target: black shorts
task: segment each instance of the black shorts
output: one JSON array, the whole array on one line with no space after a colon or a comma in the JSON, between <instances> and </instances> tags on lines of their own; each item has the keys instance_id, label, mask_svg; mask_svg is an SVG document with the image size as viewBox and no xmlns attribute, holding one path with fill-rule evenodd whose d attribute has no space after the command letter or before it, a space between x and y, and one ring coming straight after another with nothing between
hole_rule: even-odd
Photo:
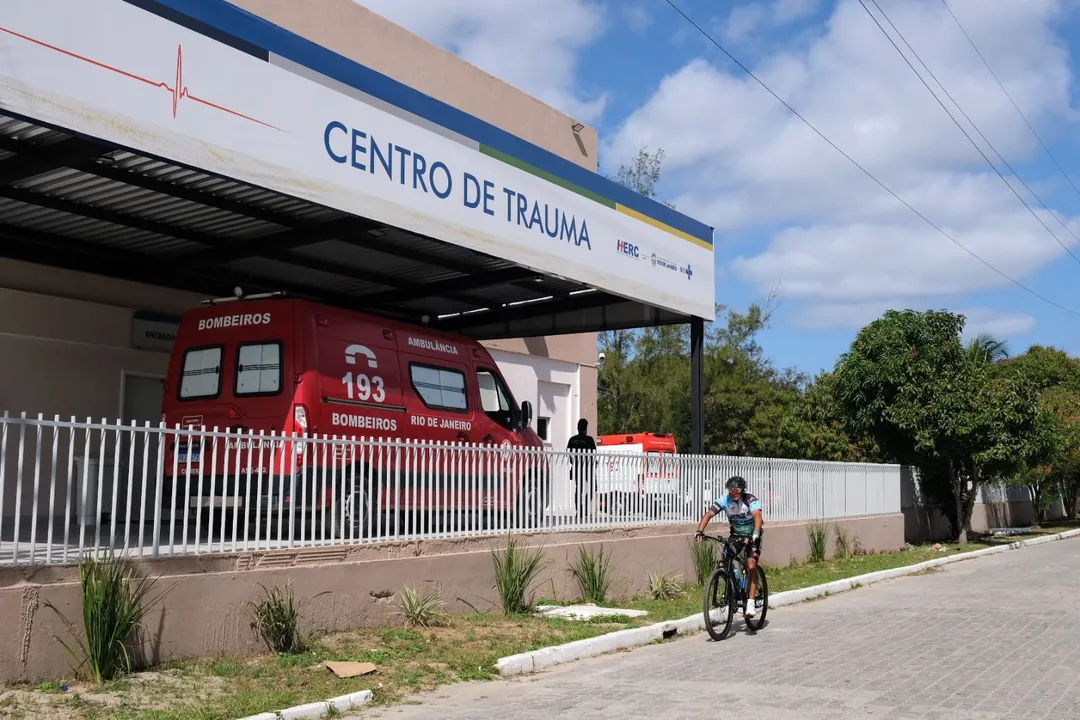
<instances>
[{"instance_id":1,"label":"black shorts","mask_svg":"<svg viewBox=\"0 0 1080 720\"><path fill-rule=\"evenodd\" d=\"M762 528L756 541L753 541L751 537L736 535L730 535L731 539L746 546L748 558L759 559L762 551L764 529Z\"/></svg>"}]
</instances>

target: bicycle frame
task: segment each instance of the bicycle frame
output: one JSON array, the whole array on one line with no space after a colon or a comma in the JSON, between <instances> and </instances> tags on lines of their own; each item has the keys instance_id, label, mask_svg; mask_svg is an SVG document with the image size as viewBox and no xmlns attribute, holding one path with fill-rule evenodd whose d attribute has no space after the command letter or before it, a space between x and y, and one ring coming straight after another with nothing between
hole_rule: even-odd
<instances>
[{"instance_id":1,"label":"bicycle frame","mask_svg":"<svg viewBox=\"0 0 1080 720\"><path fill-rule=\"evenodd\" d=\"M744 587L747 577L748 568L747 564L749 543L744 541L740 543L733 542L730 538L703 534L703 537L713 541L720 545L722 550L721 555L716 561L714 569L723 569L732 580L732 586L735 591L740 602L744 602L748 599L747 594L748 587ZM742 575L741 580L737 583L732 575L732 562L737 562Z\"/></svg>"}]
</instances>

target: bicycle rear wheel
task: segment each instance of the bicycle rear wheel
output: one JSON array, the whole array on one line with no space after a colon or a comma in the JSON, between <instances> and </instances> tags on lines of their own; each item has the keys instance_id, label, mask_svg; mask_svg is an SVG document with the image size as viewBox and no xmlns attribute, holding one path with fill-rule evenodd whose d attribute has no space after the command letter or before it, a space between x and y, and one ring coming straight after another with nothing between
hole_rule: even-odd
<instances>
[{"instance_id":1,"label":"bicycle rear wheel","mask_svg":"<svg viewBox=\"0 0 1080 720\"><path fill-rule=\"evenodd\" d=\"M759 564L755 569L757 578L756 599L761 604L754 619L746 618L746 625L750 630L755 632L763 627L768 608L768 588L766 574L764 568ZM748 599L747 602L754 602L755 599Z\"/></svg>"},{"instance_id":2,"label":"bicycle rear wheel","mask_svg":"<svg viewBox=\"0 0 1080 720\"><path fill-rule=\"evenodd\" d=\"M721 641L730 633L735 612L735 602L733 589L726 572L721 568L717 568L711 575L705 587L703 602L703 612L706 629L714 641ZM722 619L717 617L718 612L726 612L726 618Z\"/></svg>"}]
</instances>

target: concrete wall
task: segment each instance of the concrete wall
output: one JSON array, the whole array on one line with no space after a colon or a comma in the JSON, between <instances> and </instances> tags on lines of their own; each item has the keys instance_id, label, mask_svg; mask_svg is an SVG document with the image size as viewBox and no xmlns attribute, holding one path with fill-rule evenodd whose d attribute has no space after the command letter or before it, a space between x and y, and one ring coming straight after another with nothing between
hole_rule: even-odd
<instances>
[{"instance_id":1,"label":"concrete wall","mask_svg":"<svg viewBox=\"0 0 1080 720\"><path fill-rule=\"evenodd\" d=\"M1033 503L1029 500L995 503L976 503L972 510L971 529L975 532L983 533L992 528L1022 528L1031 526L1034 521ZM923 542L945 540L951 537L950 524L944 515L937 510L918 506L903 508L905 535L908 542ZM1046 523L1064 519L1068 516L1060 503L1046 511Z\"/></svg>"},{"instance_id":2,"label":"concrete wall","mask_svg":"<svg viewBox=\"0 0 1080 720\"><path fill-rule=\"evenodd\" d=\"M134 310L130 308L0 288L0 365L5 369L0 378L0 410L61 415L65 420L74 415L82 421L91 416L96 423L105 417L114 422L120 411L120 392L123 370L165 375L169 358L168 354L132 348L132 326Z\"/></svg>"},{"instance_id":3,"label":"concrete wall","mask_svg":"<svg viewBox=\"0 0 1080 720\"><path fill-rule=\"evenodd\" d=\"M298 597L310 597L327 590L307 607L304 631L318 633L395 622L393 599L403 586L439 585L451 611L494 610L496 601L490 552L502 539L486 538L243 554L239 555L145 561L142 570L157 577L168 594L147 616L143 655L152 662L222 653L260 652L258 639L252 634L244 602L259 597L259 585L294 583ZM69 658L52 636L68 637L62 621L44 603L50 602L80 627L81 607L76 567L0 569L0 671L0 682L12 680L37 681L69 677ZM602 544L611 554L616 577L611 593L615 599L647 592L650 571L682 572L687 579L694 577L688 545L693 526L667 526L631 530L525 537L527 544L544 544L548 567L534 589L535 594L565 602L578 594L567 568L579 544L594 550ZM903 517L894 515L848 521L844 523L867 550L887 551L903 546ZM769 525L763 558L769 565L786 565L792 556L805 559L809 549L805 524Z\"/></svg>"}]
</instances>

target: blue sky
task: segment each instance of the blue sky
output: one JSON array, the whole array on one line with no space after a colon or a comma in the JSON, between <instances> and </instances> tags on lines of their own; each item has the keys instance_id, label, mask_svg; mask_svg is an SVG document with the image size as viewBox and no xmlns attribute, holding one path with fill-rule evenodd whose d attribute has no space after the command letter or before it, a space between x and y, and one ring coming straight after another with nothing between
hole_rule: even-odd
<instances>
[{"instance_id":1,"label":"blue sky","mask_svg":"<svg viewBox=\"0 0 1080 720\"><path fill-rule=\"evenodd\" d=\"M1031 207L1030 211L980 156L856 0L760 0L717 3L706 0L677 0L677 4L821 131L915 208L998 270L1078 314L1067 313L1025 293L942 236L852 166L733 64L662 0L359 0L375 11L599 130L601 171L611 174L643 144L667 153L658 194L685 212L716 227L717 301L739 309L774 292L781 303L762 342L775 363L811 372L831 367L860 327L890 308L943 308L967 314L969 333L988 332L1007 340L1015 353L1039 342L1080 354L1080 262L1080 227L1080 193L1069 186L939 0L877 0L878 6L1017 174L1054 213L1048 212L1005 166L919 63L871 1L865 2L960 123ZM1080 36L1080 0L948 0L949 6L1062 167L1080 188L1075 40Z\"/></svg>"}]
</instances>

